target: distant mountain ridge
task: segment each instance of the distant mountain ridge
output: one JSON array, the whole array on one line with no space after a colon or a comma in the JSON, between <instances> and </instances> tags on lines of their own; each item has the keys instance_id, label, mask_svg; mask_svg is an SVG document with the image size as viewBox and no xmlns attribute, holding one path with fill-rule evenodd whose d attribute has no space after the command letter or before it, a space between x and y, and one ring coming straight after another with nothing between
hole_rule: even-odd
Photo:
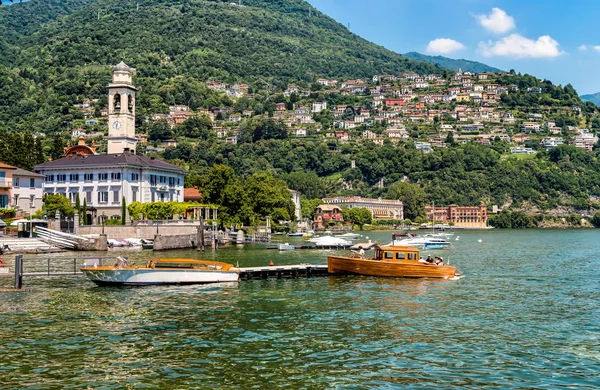
<instances>
[{"instance_id":1,"label":"distant mountain ridge","mask_svg":"<svg viewBox=\"0 0 600 390\"><path fill-rule=\"evenodd\" d=\"M425 62L433 64L443 68L454 70L458 70L467 71L475 73L488 72L502 72L502 70L479 62L463 59L453 59L441 56L430 56L415 52L404 53L403 55L408 58L413 60Z\"/></svg>"},{"instance_id":2,"label":"distant mountain ridge","mask_svg":"<svg viewBox=\"0 0 600 390\"><path fill-rule=\"evenodd\" d=\"M583 101L589 101L599 106L600 106L600 92L596 92L598 93L582 95L580 96Z\"/></svg>"}]
</instances>

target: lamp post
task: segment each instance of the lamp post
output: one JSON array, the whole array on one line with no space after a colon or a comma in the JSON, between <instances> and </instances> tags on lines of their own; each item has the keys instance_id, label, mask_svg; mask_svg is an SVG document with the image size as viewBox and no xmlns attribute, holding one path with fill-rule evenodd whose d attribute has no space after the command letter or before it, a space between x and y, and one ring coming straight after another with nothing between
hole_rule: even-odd
<instances>
[{"instance_id":1,"label":"lamp post","mask_svg":"<svg viewBox=\"0 0 600 390\"><path fill-rule=\"evenodd\" d=\"M30 238L34 237L33 236L32 216L32 211L34 207L34 202L30 202L30 216L29 214L30 220Z\"/></svg>"},{"instance_id":2,"label":"lamp post","mask_svg":"<svg viewBox=\"0 0 600 390\"><path fill-rule=\"evenodd\" d=\"M104 229L104 224L105 214L103 211L102 216L102 235L104 235L105 234Z\"/></svg>"},{"instance_id":3,"label":"lamp post","mask_svg":"<svg viewBox=\"0 0 600 390\"><path fill-rule=\"evenodd\" d=\"M159 233L158 217L158 211L156 211L155 222L156 220L156 235L160 234Z\"/></svg>"}]
</instances>

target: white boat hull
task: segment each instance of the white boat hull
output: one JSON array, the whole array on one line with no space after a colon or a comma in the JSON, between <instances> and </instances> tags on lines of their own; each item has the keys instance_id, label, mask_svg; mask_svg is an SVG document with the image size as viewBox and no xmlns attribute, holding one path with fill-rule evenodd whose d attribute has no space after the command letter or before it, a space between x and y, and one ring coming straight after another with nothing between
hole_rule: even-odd
<instances>
[{"instance_id":1,"label":"white boat hull","mask_svg":"<svg viewBox=\"0 0 600 390\"><path fill-rule=\"evenodd\" d=\"M239 272L235 271L201 270L173 270L137 269L132 269L94 270L89 269L83 271L86 277L98 285L149 285L172 284L196 284L226 282L235 282L239 281Z\"/></svg>"}]
</instances>

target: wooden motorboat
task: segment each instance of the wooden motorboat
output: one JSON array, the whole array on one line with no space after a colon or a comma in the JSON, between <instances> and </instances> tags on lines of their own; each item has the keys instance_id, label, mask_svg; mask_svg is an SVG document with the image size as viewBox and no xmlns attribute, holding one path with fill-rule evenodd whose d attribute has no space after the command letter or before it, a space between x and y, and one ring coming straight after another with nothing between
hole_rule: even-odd
<instances>
[{"instance_id":1,"label":"wooden motorboat","mask_svg":"<svg viewBox=\"0 0 600 390\"><path fill-rule=\"evenodd\" d=\"M328 256L328 272L331 274L350 274L389 277L436 278L442 278L447 279L458 275L456 267L441 263L438 265L421 261L419 255L419 249L414 247L393 245L387 246L382 246L376 245L373 258L363 258L356 252L352 251L346 256Z\"/></svg>"},{"instance_id":2,"label":"wooden motorboat","mask_svg":"<svg viewBox=\"0 0 600 390\"><path fill-rule=\"evenodd\" d=\"M225 282L239 282L239 268L235 268L232 264L214 261L189 259L166 259L162 258L152 259L145 264L139 266L134 263L130 264L126 258L118 257L113 265L107 266L95 263L80 269L85 276L98 285L147 285L170 284L195 284Z\"/></svg>"}]
</instances>

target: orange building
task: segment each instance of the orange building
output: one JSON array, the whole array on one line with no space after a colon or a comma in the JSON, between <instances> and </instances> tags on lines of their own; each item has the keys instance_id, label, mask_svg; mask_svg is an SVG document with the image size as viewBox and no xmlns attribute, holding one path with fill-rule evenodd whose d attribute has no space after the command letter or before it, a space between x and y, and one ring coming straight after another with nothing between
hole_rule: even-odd
<instances>
[{"instance_id":1,"label":"orange building","mask_svg":"<svg viewBox=\"0 0 600 390\"><path fill-rule=\"evenodd\" d=\"M426 216L428 220L441 223L453 223L454 226L468 228L485 228L487 225L487 206L483 204L479 206L458 206L454 204L447 207L438 207L426 206L425 209Z\"/></svg>"},{"instance_id":2,"label":"orange building","mask_svg":"<svg viewBox=\"0 0 600 390\"><path fill-rule=\"evenodd\" d=\"M324 204L317 206L315 211L314 218L314 222L313 226L316 229L324 228L328 222L332 221L337 222L343 222L343 218L341 209L339 206Z\"/></svg>"},{"instance_id":3,"label":"orange building","mask_svg":"<svg viewBox=\"0 0 600 390\"><path fill-rule=\"evenodd\" d=\"M14 172L17 168L13 166L6 164L0 162L0 208L8 208L11 203L12 197L12 189L13 185L12 181Z\"/></svg>"}]
</instances>

